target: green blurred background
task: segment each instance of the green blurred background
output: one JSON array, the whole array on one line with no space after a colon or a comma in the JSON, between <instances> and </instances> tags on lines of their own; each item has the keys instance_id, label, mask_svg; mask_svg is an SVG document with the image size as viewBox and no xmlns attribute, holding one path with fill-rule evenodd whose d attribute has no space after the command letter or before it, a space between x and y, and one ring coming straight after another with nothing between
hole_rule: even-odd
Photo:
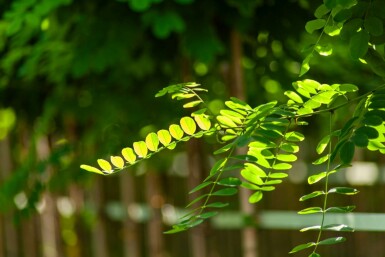
<instances>
[{"instance_id":1,"label":"green blurred background","mask_svg":"<svg viewBox=\"0 0 385 257\"><path fill-rule=\"evenodd\" d=\"M207 224L190 232L173 235L162 234L175 219L178 210L186 204L189 190L205 177L213 160L211 153L216 144L215 139L193 141L172 151L162 152L156 157L118 175L105 178L82 171L79 166L117 153L124 147L141 139L149 132L166 127L184 114L181 104L166 98L153 98L159 90L170 84L193 81L201 84L210 91L204 96L212 110L219 110L230 95L247 100L252 107L270 100L286 101L283 94L297 78L303 57L302 48L317 41L318 34L308 35L303 28L321 1L297 0L220 0L216 1L184 0L0 0L0 183L0 256L19 257L137 256L164 257L286 256L291 247L314 235L285 230L272 231L264 229L252 232L253 250L245 249L245 233L241 227L226 229ZM338 38L328 39L335 42L333 55L329 57L315 57L307 77L329 84L341 82L357 84L364 93L382 82L362 64L350 58L347 48ZM304 207L296 199L312 189L305 184L306 166L316 154L311 145L325 133L322 116L303 131L309 137L292 178L258 205L257 209L296 210ZM380 256L385 254L384 235L377 233L348 235L349 243L324 251L330 256ZM370 182L371 186L360 185L362 194L356 198L358 211L383 212L384 189L378 179ZM361 153L356 161L381 161L377 155ZM234 197L231 209L238 210L239 201Z\"/></svg>"}]
</instances>

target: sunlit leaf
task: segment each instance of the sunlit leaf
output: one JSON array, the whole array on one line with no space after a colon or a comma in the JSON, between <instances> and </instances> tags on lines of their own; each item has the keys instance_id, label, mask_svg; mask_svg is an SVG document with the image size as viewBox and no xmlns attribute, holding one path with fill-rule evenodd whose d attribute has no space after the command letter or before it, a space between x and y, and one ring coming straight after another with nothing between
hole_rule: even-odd
<instances>
[{"instance_id":1,"label":"sunlit leaf","mask_svg":"<svg viewBox=\"0 0 385 257\"><path fill-rule=\"evenodd\" d=\"M170 134L169 131L162 129L164 130L159 130L157 133L159 141L165 146L169 145L171 141L171 139L172 139Z\"/></svg>"},{"instance_id":2,"label":"sunlit leaf","mask_svg":"<svg viewBox=\"0 0 385 257\"><path fill-rule=\"evenodd\" d=\"M258 191L254 193L249 197L249 200L248 198L249 203L253 203L251 204L259 202L263 197L263 193L260 191Z\"/></svg>"},{"instance_id":3,"label":"sunlit leaf","mask_svg":"<svg viewBox=\"0 0 385 257\"><path fill-rule=\"evenodd\" d=\"M276 179L280 179L288 177L288 174L287 173L277 172L273 172L275 173L270 173L269 176L269 178Z\"/></svg>"},{"instance_id":4,"label":"sunlit leaf","mask_svg":"<svg viewBox=\"0 0 385 257\"><path fill-rule=\"evenodd\" d=\"M217 121L220 123L221 127L225 127L232 128L238 127L238 126L233 120L226 116L222 116L220 115L216 117Z\"/></svg>"},{"instance_id":5,"label":"sunlit leaf","mask_svg":"<svg viewBox=\"0 0 385 257\"><path fill-rule=\"evenodd\" d=\"M305 209L304 209L298 212L298 214L308 214L321 213L323 212L322 208L318 207L310 207Z\"/></svg>"},{"instance_id":6,"label":"sunlit leaf","mask_svg":"<svg viewBox=\"0 0 385 257\"><path fill-rule=\"evenodd\" d=\"M143 141L137 141L139 142L134 142L133 145L134 150L137 155L142 158L146 157L148 152L148 149L145 142Z\"/></svg>"},{"instance_id":7,"label":"sunlit leaf","mask_svg":"<svg viewBox=\"0 0 385 257\"><path fill-rule=\"evenodd\" d=\"M99 165L102 170L108 172L112 172L112 168L111 164L107 161L103 159L98 159L97 161Z\"/></svg>"},{"instance_id":8,"label":"sunlit leaf","mask_svg":"<svg viewBox=\"0 0 385 257\"><path fill-rule=\"evenodd\" d=\"M110 159L111 159L111 163L118 168L122 169L124 166L124 160L119 156L111 156Z\"/></svg>"},{"instance_id":9,"label":"sunlit leaf","mask_svg":"<svg viewBox=\"0 0 385 257\"><path fill-rule=\"evenodd\" d=\"M294 101L298 103L303 103L303 100L302 99L298 94L293 91L285 91L284 94L289 98Z\"/></svg>"},{"instance_id":10,"label":"sunlit leaf","mask_svg":"<svg viewBox=\"0 0 385 257\"><path fill-rule=\"evenodd\" d=\"M293 154L278 154L276 157L278 160L286 162L293 162L297 160L297 156Z\"/></svg>"},{"instance_id":11,"label":"sunlit leaf","mask_svg":"<svg viewBox=\"0 0 385 257\"><path fill-rule=\"evenodd\" d=\"M299 150L299 146L295 145L297 144L286 142L281 145L281 150L282 150L289 153L297 153Z\"/></svg>"},{"instance_id":12,"label":"sunlit leaf","mask_svg":"<svg viewBox=\"0 0 385 257\"><path fill-rule=\"evenodd\" d=\"M195 115L194 118L199 127L203 130L209 130L211 126L211 123L209 119L206 115L202 114L200 115Z\"/></svg>"},{"instance_id":13,"label":"sunlit leaf","mask_svg":"<svg viewBox=\"0 0 385 257\"><path fill-rule=\"evenodd\" d=\"M157 151L159 144L159 140L157 134L153 132L150 132L146 137L145 141L147 148L151 151Z\"/></svg>"},{"instance_id":14,"label":"sunlit leaf","mask_svg":"<svg viewBox=\"0 0 385 257\"><path fill-rule=\"evenodd\" d=\"M287 163L278 163L274 164L272 168L276 170L288 170L292 168L292 165Z\"/></svg>"},{"instance_id":15,"label":"sunlit leaf","mask_svg":"<svg viewBox=\"0 0 385 257\"><path fill-rule=\"evenodd\" d=\"M316 152L319 154L321 154L326 148L330 141L330 135L326 135L328 136L323 137L318 144L316 148Z\"/></svg>"},{"instance_id":16,"label":"sunlit leaf","mask_svg":"<svg viewBox=\"0 0 385 257\"><path fill-rule=\"evenodd\" d=\"M183 130L186 134L191 135L195 133L196 129L196 124L192 118L190 117L184 117L180 119L180 124Z\"/></svg>"},{"instance_id":17,"label":"sunlit leaf","mask_svg":"<svg viewBox=\"0 0 385 257\"><path fill-rule=\"evenodd\" d=\"M302 133L296 131L292 131L287 133L286 132L285 137L287 141L296 142L303 141L305 137L304 136Z\"/></svg>"},{"instance_id":18,"label":"sunlit leaf","mask_svg":"<svg viewBox=\"0 0 385 257\"><path fill-rule=\"evenodd\" d=\"M80 166L80 168L90 172L95 172L93 173L101 174L103 175L104 173L100 170L97 168L92 166L86 165L85 166L84 164Z\"/></svg>"},{"instance_id":19,"label":"sunlit leaf","mask_svg":"<svg viewBox=\"0 0 385 257\"><path fill-rule=\"evenodd\" d=\"M183 108L190 108L194 107L198 105L202 102L201 100L198 100L194 101L187 103L183 105Z\"/></svg>"},{"instance_id":20,"label":"sunlit leaf","mask_svg":"<svg viewBox=\"0 0 385 257\"><path fill-rule=\"evenodd\" d=\"M317 182L321 180L327 176L327 172L321 172L321 173L313 175L308 177L308 183L311 184L317 183Z\"/></svg>"},{"instance_id":21,"label":"sunlit leaf","mask_svg":"<svg viewBox=\"0 0 385 257\"><path fill-rule=\"evenodd\" d=\"M123 149L122 150L122 155L126 161L127 161L131 164L133 164L136 160L137 157L136 156L132 148L128 147Z\"/></svg>"},{"instance_id":22,"label":"sunlit leaf","mask_svg":"<svg viewBox=\"0 0 385 257\"><path fill-rule=\"evenodd\" d=\"M329 154L324 156L323 156L319 158L313 162L311 163L314 165L319 165L323 163L324 163L329 159L330 155Z\"/></svg>"},{"instance_id":23,"label":"sunlit leaf","mask_svg":"<svg viewBox=\"0 0 385 257\"><path fill-rule=\"evenodd\" d=\"M178 140L180 140L183 136L184 133L180 126L175 124L173 124L169 126L169 131L172 137L173 137Z\"/></svg>"},{"instance_id":24,"label":"sunlit leaf","mask_svg":"<svg viewBox=\"0 0 385 257\"><path fill-rule=\"evenodd\" d=\"M325 225L323 228L323 230L332 231L349 232L354 232L354 229L344 224L328 224L330 225Z\"/></svg>"}]
</instances>

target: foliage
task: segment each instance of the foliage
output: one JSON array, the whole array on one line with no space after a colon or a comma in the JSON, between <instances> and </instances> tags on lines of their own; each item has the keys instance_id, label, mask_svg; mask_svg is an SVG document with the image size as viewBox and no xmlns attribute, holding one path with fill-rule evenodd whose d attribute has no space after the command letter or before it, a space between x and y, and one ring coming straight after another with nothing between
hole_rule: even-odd
<instances>
[{"instance_id":1,"label":"foliage","mask_svg":"<svg viewBox=\"0 0 385 257\"><path fill-rule=\"evenodd\" d=\"M283 92L289 100L285 103L271 102L252 107L247 103L233 97L225 102L225 108L221 109L218 115L213 115L207 106L192 113L190 117L181 117L180 125L172 124L168 129L148 134L145 140L133 143L133 148L123 148L122 157L114 156L110 157L111 163L99 158L98 163L101 169L87 165L80 166L86 170L102 174L112 174L151 156L163 149L173 149L176 143L198 137L214 134L223 145L213 153L220 156L203 182L189 192L203 191L200 196L190 202L187 207L201 203L183 217L168 233L175 233L197 226L207 219L218 214L218 210L228 205L224 198L238 193L237 187L241 186L254 192L249 199L250 204L259 202L267 192L274 190L288 175L286 171L292 168L292 162L297 160L297 154L300 150L299 142L305 140L305 136L300 131L300 127L308 125L309 118L326 113L329 113L328 134L321 138L315 149L320 156L312 165L326 165L326 170L308 177L308 184L324 183L323 188L301 197L300 202L315 198L321 198L321 206L311 207L299 211L300 215L323 214L319 225L303 228L302 232L313 230L319 231L315 241L299 245L293 248L290 254L309 248L313 249L309 256L320 256L317 252L318 246L335 244L345 241L343 236L324 238L324 231L353 232L354 229L344 224L325 224L325 216L329 213L350 213L356 206L329 206L328 200L334 193L348 196L357 194L358 190L348 187L330 187L328 180L330 176L339 172L351 165L357 147L385 154L385 90L382 84L375 89L357 96L358 86L348 83L325 84L312 79L304 79L292 83L294 89ZM299 75L304 76L310 69L310 62L316 52L321 56L328 56L333 53L334 45L324 43L326 37L340 36L342 43L347 42L351 57L368 65L376 75L385 77L385 64L383 56L384 33L383 29L384 17L383 5L378 1L342 1L333 0L326 1L317 8L314 14L316 19L308 22L305 27L307 33L321 32L316 42L304 50L308 55L304 58ZM169 86L160 91L156 96L170 94L178 100L193 99L184 104L185 109L205 105L197 92L205 90L194 83ZM341 128L334 128L336 113L346 112L346 108L355 105L355 110ZM237 155L235 148L247 147L247 155ZM241 181L237 176L228 175L229 171L240 170ZM196 127L202 129L197 132Z\"/></svg>"}]
</instances>

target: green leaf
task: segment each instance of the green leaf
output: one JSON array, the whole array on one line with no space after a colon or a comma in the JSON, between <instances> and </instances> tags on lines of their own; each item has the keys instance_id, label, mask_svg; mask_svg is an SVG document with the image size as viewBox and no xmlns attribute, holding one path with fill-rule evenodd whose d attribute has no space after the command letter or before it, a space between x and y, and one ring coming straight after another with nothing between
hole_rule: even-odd
<instances>
[{"instance_id":1,"label":"green leaf","mask_svg":"<svg viewBox=\"0 0 385 257\"><path fill-rule=\"evenodd\" d=\"M375 36L380 36L382 35L384 31L383 24L382 20L374 16L370 16L365 19L364 24L365 29L372 35Z\"/></svg>"},{"instance_id":2,"label":"green leaf","mask_svg":"<svg viewBox=\"0 0 385 257\"><path fill-rule=\"evenodd\" d=\"M300 251L311 247L317 245L313 242L309 242L309 243L299 245L293 248L289 253L292 254L290 253L295 253Z\"/></svg>"},{"instance_id":3,"label":"green leaf","mask_svg":"<svg viewBox=\"0 0 385 257\"><path fill-rule=\"evenodd\" d=\"M367 147L369 143L369 140L366 134L361 134L353 133L355 134L351 137L351 141L358 147Z\"/></svg>"},{"instance_id":4,"label":"green leaf","mask_svg":"<svg viewBox=\"0 0 385 257\"><path fill-rule=\"evenodd\" d=\"M310 207L305 209L304 209L298 212L298 214L308 214L321 213L323 212L322 208L318 207Z\"/></svg>"},{"instance_id":5,"label":"green leaf","mask_svg":"<svg viewBox=\"0 0 385 257\"><path fill-rule=\"evenodd\" d=\"M342 163L346 164L351 163L352 159L353 160L355 149L354 143L351 141L346 141L342 146L340 150L340 156Z\"/></svg>"},{"instance_id":6,"label":"green leaf","mask_svg":"<svg viewBox=\"0 0 385 257\"><path fill-rule=\"evenodd\" d=\"M317 19L309 21L308 21L305 26L306 31L310 34L311 34L316 30L320 29L324 27L326 23L326 20L324 19Z\"/></svg>"},{"instance_id":7,"label":"green leaf","mask_svg":"<svg viewBox=\"0 0 385 257\"><path fill-rule=\"evenodd\" d=\"M299 103L303 103L303 101L301 97L296 93L293 91L285 91L284 94L289 98L295 102Z\"/></svg>"},{"instance_id":8,"label":"green leaf","mask_svg":"<svg viewBox=\"0 0 385 257\"><path fill-rule=\"evenodd\" d=\"M259 188L259 190L264 191L271 191L275 190L275 187L273 186L263 186Z\"/></svg>"},{"instance_id":9,"label":"green leaf","mask_svg":"<svg viewBox=\"0 0 385 257\"><path fill-rule=\"evenodd\" d=\"M297 156L293 154L278 154L276 157L278 160L286 162L293 162L297 160Z\"/></svg>"},{"instance_id":10,"label":"green leaf","mask_svg":"<svg viewBox=\"0 0 385 257\"><path fill-rule=\"evenodd\" d=\"M282 182L282 180L278 179L274 179L276 180L268 180L268 181L263 184L265 185L275 185L283 183Z\"/></svg>"},{"instance_id":11,"label":"green leaf","mask_svg":"<svg viewBox=\"0 0 385 257\"><path fill-rule=\"evenodd\" d=\"M122 150L122 155L126 161L127 161L131 164L133 164L136 160L136 156L132 148L128 147L123 149Z\"/></svg>"},{"instance_id":12,"label":"green leaf","mask_svg":"<svg viewBox=\"0 0 385 257\"><path fill-rule=\"evenodd\" d=\"M233 177L228 177L226 178L222 179L216 183L223 186L231 186L229 187L236 186L240 186L242 183L240 179Z\"/></svg>"},{"instance_id":13,"label":"green leaf","mask_svg":"<svg viewBox=\"0 0 385 257\"><path fill-rule=\"evenodd\" d=\"M252 172L250 173L257 175L255 176L261 177L263 178L267 176L264 170L262 169L256 165L252 163L246 163L244 164L245 168L243 168L250 171L248 172Z\"/></svg>"},{"instance_id":14,"label":"green leaf","mask_svg":"<svg viewBox=\"0 0 385 257\"><path fill-rule=\"evenodd\" d=\"M192 108L199 105L202 101L201 100L197 100L195 101L189 102L183 105L183 108Z\"/></svg>"},{"instance_id":15,"label":"green leaf","mask_svg":"<svg viewBox=\"0 0 385 257\"><path fill-rule=\"evenodd\" d=\"M200 190L208 186L209 185L213 184L213 182L211 181L206 181L202 183L193 188L189 193L190 194L191 194Z\"/></svg>"},{"instance_id":16,"label":"green leaf","mask_svg":"<svg viewBox=\"0 0 385 257\"><path fill-rule=\"evenodd\" d=\"M319 245L330 245L340 243L345 241L347 240L343 237L333 237L335 238L330 238L323 240L319 242Z\"/></svg>"},{"instance_id":17,"label":"green leaf","mask_svg":"<svg viewBox=\"0 0 385 257\"><path fill-rule=\"evenodd\" d=\"M92 166L86 165L85 166L84 164L80 166L80 168L87 171L92 172L99 174L103 174L101 175L105 174L100 170L97 168Z\"/></svg>"},{"instance_id":18,"label":"green leaf","mask_svg":"<svg viewBox=\"0 0 385 257\"><path fill-rule=\"evenodd\" d=\"M326 162L329 158L331 156L328 154L319 158L313 162L311 163L314 165L319 165Z\"/></svg>"},{"instance_id":19,"label":"green leaf","mask_svg":"<svg viewBox=\"0 0 385 257\"><path fill-rule=\"evenodd\" d=\"M218 160L211 169L210 172L210 176L212 176L219 172L225 165L226 164L228 159L227 158L223 158L223 159Z\"/></svg>"},{"instance_id":20,"label":"green leaf","mask_svg":"<svg viewBox=\"0 0 385 257\"><path fill-rule=\"evenodd\" d=\"M189 135L193 135L195 133L196 129L196 124L192 118L190 117L184 117L180 120L180 124L184 132Z\"/></svg>"},{"instance_id":21,"label":"green leaf","mask_svg":"<svg viewBox=\"0 0 385 257\"><path fill-rule=\"evenodd\" d=\"M320 257L322 256L317 253L314 252L312 253L307 257Z\"/></svg>"},{"instance_id":22,"label":"green leaf","mask_svg":"<svg viewBox=\"0 0 385 257\"><path fill-rule=\"evenodd\" d=\"M170 134L169 131L162 129L157 132L157 135L159 140L164 146L168 146L170 144L171 140L172 139Z\"/></svg>"},{"instance_id":23,"label":"green leaf","mask_svg":"<svg viewBox=\"0 0 385 257\"><path fill-rule=\"evenodd\" d=\"M288 141L294 142L298 142L303 141L305 137L304 136L302 133L296 131L292 131L285 134L285 139Z\"/></svg>"},{"instance_id":24,"label":"green leaf","mask_svg":"<svg viewBox=\"0 0 385 257\"><path fill-rule=\"evenodd\" d=\"M225 189L221 189L213 193L212 194L212 195L219 196L229 196L234 195L239 191L235 188L223 188Z\"/></svg>"},{"instance_id":25,"label":"green leaf","mask_svg":"<svg viewBox=\"0 0 385 257\"><path fill-rule=\"evenodd\" d=\"M210 212L203 213L197 216L197 218L206 219L210 218L217 215L219 213L215 211L212 211Z\"/></svg>"},{"instance_id":26,"label":"green leaf","mask_svg":"<svg viewBox=\"0 0 385 257\"><path fill-rule=\"evenodd\" d=\"M234 145L234 143L229 143L231 144L228 144L222 147L214 152L214 155L220 154L226 152L231 149Z\"/></svg>"},{"instance_id":27,"label":"green leaf","mask_svg":"<svg viewBox=\"0 0 385 257\"><path fill-rule=\"evenodd\" d=\"M365 115L363 120L362 122L366 125L373 126L377 126L382 125L383 121L384 120L380 117L375 115Z\"/></svg>"},{"instance_id":28,"label":"green leaf","mask_svg":"<svg viewBox=\"0 0 385 257\"><path fill-rule=\"evenodd\" d=\"M210 129L211 125L211 123L208 117L207 116L207 115L202 114L200 115L195 115L194 118L199 127L203 130L205 130L205 131Z\"/></svg>"},{"instance_id":29,"label":"green leaf","mask_svg":"<svg viewBox=\"0 0 385 257\"><path fill-rule=\"evenodd\" d=\"M308 177L308 184L312 184L316 183L321 180L327 176L327 172L321 172L321 173L313 175Z\"/></svg>"},{"instance_id":30,"label":"green leaf","mask_svg":"<svg viewBox=\"0 0 385 257\"><path fill-rule=\"evenodd\" d=\"M218 202L213 202L215 203L211 203L207 205L206 204L206 208L223 208L228 206L230 204L226 203Z\"/></svg>"},{"instance_id":31,"label":"green leaf","mask_svg":"<svg viewBox=\"0 0 385 257\"><path fill-rule=\"evenodd\" d=\"M237 155L230 157L233 159L249 162L255 162L259 160L255 157L251 155Z\"/></svg>"},{"instance_id":32,"label":"green leaf","mask_svg":"<svg viewBox=\"0 0 385 257\"><path fill-rule=\"evenodd\" d=\"M323 137L318 144L316 148L316 152L319 154L323 153L323 152L326 148L330 141L331 137L332 136L328 135L324 137Z\"/></svg>"},{"instance_id":33,"label":"green leaf","mask_svg":"<svg viewBox=\"0 0 385 257\"><path fill-rule=\"evenodd\" d=\"M111 163L118 168L121 169L124 167L124 160L119 156L111 156L110 159L111 159Z\"/></svg>"},{"instance_id":34,"label":"green leaf","mask_svg":"<svg viewBox=\"0 0 385 257\"><path fill-rule=\"evenodd\" d=\"M361 30L361 31L355 33L350 40L349 44L349 48L351 56L355 59L358 59L363 57L366 53L368 49L369 35L365 30Z\"/></svg>"},{"instance_id":35,"label":"green leaf","mask_svg":"<svg viewBox=\"0 0 385 257\"><path fill-rule=\"evenodd\" d=\"M99 165L102 170L107 172L110 173L112 172L112 168L111 164L107 161L103 159L98 159L97 161Z\"/></svg>"},{"instance_id":36,"label":"green leaf","mask_svg":"<svg viewBox=\"0 0 385 257\"><path fill-rule=\"evenodd\" d=\"M327 192L332 193L336 193L346 195L354 195L358 193L359 191L356 189L348 187L336 187L331 189Z\"/></svg>"},{"instance_id":37,"label":"green leaf","mask_svg":"<svg viewBox=\"0 0 385 257\"><path fill-rule=\"evenodd\" d=\"M343 22L349 19L352 15L352 11L349 9L343 9L341 10L337 13L335 14L333 18L335 22L340 23L338 22Z\"/></svg>"},{"instance_id":38,"label":"green leaf","mask_svg":"<svg viewBox=\"0 0 385 257\"><path fill-rule=\"evenodd\" d=\"M260 191L256 191L258 192L253 193L249 198L248 200L251 204L259 202L263 197L263 193Z\"/></svg>"},{"instance_id":39,"label":"green leaf","mask_svg":"<svg viewBox=\"0 0 385 257\"><path fill-rule=\"evenodd\" d=\"M300 201L304 201L309 199L317 197L321 195L323 195L326 193L323 191L315 191L311 193L303 196L300 199Z\"/></svg>"},{"instance_id":40,"label":"green leaf","mask_svg":"<svg viewBox=\"0 0 385 257\"><path fill-rule=\"evenodd\" d=\"M180 140L183 136L184 133L180 126L175 124L173 124L169 126L169 131L172 137L173 137L178 140Z\"/></svg>"},{"instance_id":41,"label":"green leaf","mask_svg":"<svg viewBox=\"0 0 385 257\"><path fill-rule=\"evenodd\" d=\"M135 153L139 156L137 157L145 158L147 156L148 150L148 149L145 142L143 141L133 142L133 146Z\"/></svg>"},{"instance_id":42,"label":"green leaf","mask_svg":"<svg viewBox=\"0 0 385 257\"><path fill-rule=\"evenodd\" d=\"M287 163L278 163L274 164L272 168L276 170L288 170L292 168L292 165Z\"/></svg>"},{"instance_id":43,"label":"green leaf","mask_svg":"<svg viewBox=\"0 0 385 257\"><path fill-rule=\"evenodd\" d=\"M334 91L325 91L327 92L322 92L316 95L311 98L312 100L318 102L322 104L327 104L331 103L334 99L334 97L337 93Z\"/></svg>"},{"instance_id":44,"label":"green leaf","mask_svg":"<svg viewBox=\"0 0 385 257\"><path fill-rule=\"evenodd\" d=\"M313 54L308 54L310 55L307 55L305 59L303 61L301 65L300 71L299 75L300 77L307 73L310 69L310 63L309 65L311 58L312 60Z\"/></svg>"},{"instance_id":45,"label":"green leaf","mask_svg":"<svg viewBox=\"0 0 385 257\"><path fill-rule=\"evenodd\" d=\"M146 137L145 141L147 148L151 151L157 151L159 144L159 140L157 134L153 132L150 132Z\"/></svg>"},{"instance_id":46,"label":"green leaf","mask_svg":"<svg viewBox=\"0 0 385 257\"><path fill-rule=\"evenodd\" d=\"M330 11L330 9L323 4L321 4L315 11L314 13L315 17L320 19L321 18L325 15L329 13Z\"/></svg>"},{"instance_id":47,"label":"green leaf","mask_svg":"<svg viewBox=\"0 0 385 257\"><path fill-rule=\"evenodd\" d=\"M354 92L358 91L358 87L356 85L350 84L342 84L338 86L338 90L341 92Z\"/></svg>"},{"instance_id":48,"label":"green leaf","mask_svg":"<svg viewBox=\"0 0 385 257\"><path fill-rule=\"evenodd\" d=\"M281 145L281 150L282 150L289 153L297 153L299 150L299 146L295 145L297 144L286 142Z\"/></svg>"},{"instance_id":49,"label":"green leaf","mask_svg":"<svg viewBox=\"0 0 385 257\"><path fill-rule=\"evenodd\" d=\"M323 228L323 230L332 231L349 232L354 232L354 229L344 224L328 224L330 225L325 225Z\"/></svg>"},{"instance_id":50,"label":"green leaf","mask_svg":"<svg viewBox=\"0 0 385 257\"><path fill-rule=\"evenodd\" d=\"M243 178L257 185L262 185L263 183L263 181L259 175L255 173L252 169L248 168L244 168L246 169L241 170L241 174Z\"/></svg>"},{"instance_id":51,"label":"green leaf","mask_svg":"<svg viewBox=\"0 0 385 257\"><path fill-rule=\"evenodd\" d=\"M239 126L233 121L233 120L226 116L222 116L220 115L216 117L217 121L220 123L221 127L235 128Z\"/></svg>"},{"instance_id":52,"label":"green leaf","mask_svg":"<svg viewBox=\"0 0 385 257\"><path fill-rule=\"evenodd\" d=\"M275 172L274 173L270 173L269 176L269 178L276 179L280 179L288 177L288 174L287 173Z\"/></svg>"},{"instance_id":53,"label":"green leaf","mask_svg":"<svg viewBox=\"0 0 385 257\"><path fill-rule=\"evenodd\" d=\"M330 207L324 212L335 213L348 213L354 210L355 208L355 206L347 206L343 207Z\"/></svg>"}]
</instances>

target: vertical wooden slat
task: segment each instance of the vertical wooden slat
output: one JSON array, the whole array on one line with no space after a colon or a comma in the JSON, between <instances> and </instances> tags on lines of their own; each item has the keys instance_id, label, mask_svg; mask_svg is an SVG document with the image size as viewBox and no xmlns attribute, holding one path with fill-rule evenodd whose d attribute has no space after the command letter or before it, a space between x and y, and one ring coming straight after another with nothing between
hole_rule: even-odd
<instances>
[{"instance_id":1,"label":"vertical wooden slat","mask_svg":"<svg viewBox=\"0 0 385 257\"><path fill-rule=\"evenodd\" d=\"M203 181L203 163L201 153L200 144L198 140L192 139L187 143L188 163L189 173L188 180L188 184L189 190L193 188ZM189 235L191 247L192 257L203 257L207 256L207 250L205 232L205 224L203 224L194 228L189 231ZM190 201L200 196L201 192L196 192L192 198L190 195ZM193 208L198 207L199 204L196 204L191 207Z\"/></svg>"},{"instance_id":2,"label":"vertical wooden slat","mask_svg":"<svg viewBox=\"0 0 385 257\"><path fill-rule=\"evenodd\" d=\"M58 215L56 207L56 200L54 196L49 191L45 191L41 198L42 204L42 208L40 217L42 244L42 252L45 257L59 257L61 256L59 248L60 232L58 228L57 221ZM47 136L43 136L37 141L36 148L39 161L40 160L44 160L48 158L50 154L50 147L49 140ZM48 165L46 169L42 175L41 174L41 179L45 182L49 180L52 174L52 168Z\"/></svg>"},{"instance_id":3,"label":"vertical wooden slat","mask_svg":"<svg viewBox=\"0 0 385 257\"><path fill-rule=\"evenodd\" d=\"M160 177L157 173L152 171L148 171L146 175L146 195L147 201L150 205L152 213L152 215L148 223L148 230L147 232L149 257L165 257L165 252L163 238L163 230L161 209L163 202L163 196L161 188Z\"/></svg>"},{"instance_id":4,"label":"vertical wooden slat","mask_svg":"<svg viewBox=\"0 0 385 257\"><path fill-rule=\"evenodd\" d=\"M108 247L106 238L107 234L105 224L102 213L102 209L103 205L102 201L103 197L103 188L101 182L102 177L97 177L95 181L93 186L93 190L91 200L94 205L97 215L97 219L92 232L92 240L93 256L98 257L109 257L108 251Z\"/></svg>"},{"instance_id":5,"label":"vertical wooden slat","mask_svg":"<svg viewBox=\"0 0 385 257\"><path fill-rule=\"evenodd\" d=\"M242 100L246 100L243 75L243 71L241 63L242 57L242 44L239 32L237 30L233 29L230 36L231 48L231 57L232 55L231 64L231 76L232 80L230 84L230 93L234 96ZM254 228L244 228L242 231L243 257L258 257L258 243L256 229ZM240 190L240 197L241 211L246 215L253 216L254 212L254 206L248 203L248 199L250 195L249 191L242 188ZM246 149L237 149L237 154L246 154Z\"/></svg>"},{"instance_id":6,"label":"vertical wooden slat","mask_svg":"<svg viewBox=\"0 0 385 257\"><path fill-rule=\"evenodd\" d=\"M10 257L20 257L18 242L18 237L16 229L13 222L13 210L2 216L2 226L3 232L2 236L4 240L3 243L3 251L5 252L5 256ZM4 181L6 178L10 176L12 169L12 164L10 144L9 138L5 137L4 139L0 140L0 182Z\"/></svg>"},{"instance_id":7,"label":"vertical wooden slat","mask_svg":"<svg viewBox=\"0 0 385 257\"><path fill-rule=\"evenodd\" d=\"M138 224L129 217L123 221L123 241L124 257L141 257L140 246L139 231ZM135 202L135 188L134 179L132 175L126 172L120 176L120 191L122 203L124 206L126 208Z\"/></svg>"}]
</instances>

